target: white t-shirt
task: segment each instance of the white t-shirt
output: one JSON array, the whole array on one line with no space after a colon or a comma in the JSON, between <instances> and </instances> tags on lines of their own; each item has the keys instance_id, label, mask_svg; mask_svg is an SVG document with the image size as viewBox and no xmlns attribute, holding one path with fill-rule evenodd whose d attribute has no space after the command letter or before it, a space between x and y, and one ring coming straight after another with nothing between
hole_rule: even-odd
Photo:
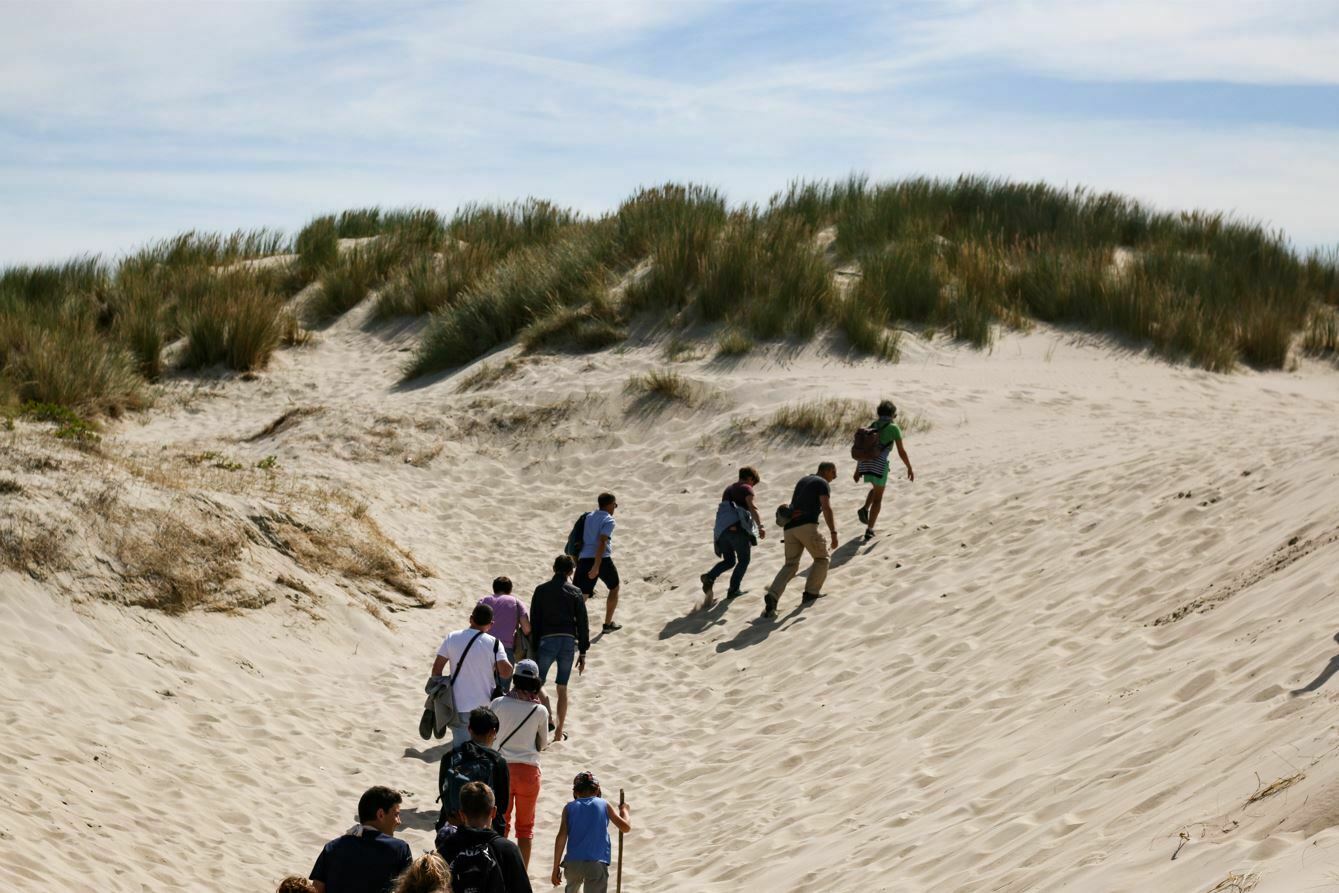
<instances>
[{"instance_id":1,"label":"white t-shirt","mask_svg":"<svg viewBox=\"0 0 1339 893\"><path fill-rule=\"evenodd\" d=\"M520 763L539 766L539 752L548 746L548 710L541 704L504 696L492 701L491 707L499 719L500 728L494 742L508 763Z\"/></svg>"},{"instance_id":2,"label":"white t-shirt","mask_svg":"<svg viewBox=\"0 0 1339 893\"><path fill-rule=\"evenodd\" d=\"M453 692L456 709L464 718L474 708L489 705L495 682L496 661L506 658L496 639L490 635L471 628L467 628L448 635L437 652L439 656L446 657L450 665L445 675L456 675ZM460 659L469 643L477 634L479 639L469 649L462 666Z\"/></svg>"}]
</instances>

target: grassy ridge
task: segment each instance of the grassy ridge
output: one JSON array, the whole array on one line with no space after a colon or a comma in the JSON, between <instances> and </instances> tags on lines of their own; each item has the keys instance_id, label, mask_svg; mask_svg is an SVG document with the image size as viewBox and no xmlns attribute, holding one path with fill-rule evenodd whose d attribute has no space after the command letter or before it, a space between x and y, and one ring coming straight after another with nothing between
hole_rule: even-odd
<instances>
[{"instance_id":1,"label":"grassy ridge","mask_svg":"<svg viewBox=\"0 0 1339 893\"><path fill-rule=\"evenodd\" d=\"M979 177L876 183L856 175L836 182L793 182L764 206L733 207L710 186L671 184L640 190L612 212L593 219L538 199L501 205L465 205L448 220L431 209L358 208L314 218L291 240L272 230L181 234L110 264L96 257L0 270L0 402L34 401L111 414L144 404L148 383L165 373L169 355L179 369L262 368L276 348L304 340L289 299L311 284L302 305L307 320L327 322L375 294L372 317L428 316L420 347L404 371L408 377L454 368L518 337L527 349L593 349L619 342L639 315L679 325L722 322L719 353L738 356L760 341L838 331L852 350L894 361L900 352L903 324L912 323L979 346L989 345L998 329L1036 319L1116 334L1165 355L1224 371L1243 361L1262 368L1283 367L1294 345L1320 356L1339 352L1339 252L1298 255L1280 233L1217 213L1162 213L1115 194ZM839 288L832 271L838 264L857 272Z\"/></svg>"}]
</instances>

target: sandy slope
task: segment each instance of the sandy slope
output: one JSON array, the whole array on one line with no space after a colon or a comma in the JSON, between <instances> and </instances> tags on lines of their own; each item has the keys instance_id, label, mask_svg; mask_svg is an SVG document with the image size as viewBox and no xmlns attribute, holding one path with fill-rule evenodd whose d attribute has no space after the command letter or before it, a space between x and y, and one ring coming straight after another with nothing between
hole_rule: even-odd
<instances>
[{"instance_id":1,"label":"sandy slope","mask_svg":"<svg viewBox=\"0 0 1339 893\"><path fill-rule=\"evenodd\" d=\"M533 878L546 878L556 817L573 773L589 767L634 803L625 890L1208 891L1232 872L1256 874L1261 892L1339 889L1339 737L1331 713L1339 682L1293 697L1339 655L1339 374L1307 363L1296 373L1215 375L1173 366L1050 330L1005 336L990 355L912 339L900 365L850 362L816 347L799 354L763 353L731 365L700 358L675 365L704 388L698 407L660 406L623 393L629 374L667 364L655 345L588 357L537 357L480 391L458 392L458 376L403 390L394 385L407 338L365 334L356 311L308 348L281 355L268 375L174 400L118 429L116 448L145 457L162 450L219 450L250 462L276 454L282 473L323 480L365 498L382 529L435 570L433 610L392 612L385 623L338 596L301 611L284 601L239 615L193 614L181 619L68 594L14 573L0 575L5 685L0 707L0 885L7 889L161 890L208 873L217 889L266 891L286 872L307 870L322 842L348 825L358 792L376 782L408 791L405 836L418 851L429 845L436 758L443 749L415 737L421 684L437 644L498 572L528 588L541 581L573 518L602 487L619 493L625 629L595 644L586 676L573 685L572 738L547 755ZM823 601L802 608L795 582L775 623L758 620L762 588L780 563L778 542L764 543L740 601L693 615L717 495L741 461L760 467L764 508L786 499L794 479L828 456L843 461L833 495L844 540ZM919 479L895 485L878 540L859 546L845 442L809 446L766 435L761 419L797 399L882 395L932 424L907 440ZM314 410L272 437L239 442L295 406ZM1248 804L1260 786L1300 773L1290 788Z\"/></svg>"}]
</instances>

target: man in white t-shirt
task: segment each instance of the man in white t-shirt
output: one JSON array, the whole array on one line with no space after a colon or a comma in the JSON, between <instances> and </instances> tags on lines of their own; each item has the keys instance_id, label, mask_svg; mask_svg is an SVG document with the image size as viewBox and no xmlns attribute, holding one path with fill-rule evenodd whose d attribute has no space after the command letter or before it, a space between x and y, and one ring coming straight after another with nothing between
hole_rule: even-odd
<instances>
[{"instance_id":1,"label":"man in white t-shirt","mask_svg":"<svg viewBox=\"0 0 1339 893\"><path fill-rule=\"evenodd\" d=\"M487 707L491 703L496 677L510 678L514 670L497 639L487 633L493 623L493 610L489 605L480 603L473 610L468 628L449 634L439 648L431 672L432 676L448 675L453 678L452 689L458 720L451 728L453 748L469 739L468 718L470 711L477 707Z\"/></svg>"}]
</instances>

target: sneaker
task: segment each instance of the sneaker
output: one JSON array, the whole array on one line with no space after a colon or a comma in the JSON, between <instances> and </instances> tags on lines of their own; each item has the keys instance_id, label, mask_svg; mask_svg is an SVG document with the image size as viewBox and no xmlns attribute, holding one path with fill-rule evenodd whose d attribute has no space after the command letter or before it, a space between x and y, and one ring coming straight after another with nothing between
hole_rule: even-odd
<instances>
[{"instance_id":1,"label":"sneaker","mask_svg":"<svg viewBox=\"0 0 1339 893\"><path fill-rule=\"evenodd\" d=\"M868 542L872 540L876 535L874 529L866 529L864 536L864 542Z\"/></svg>"},{"instance_id":2,"label":"sneaker","mask_svg":"<svg viewBox=\"0 0 1339 893\"><path fill-rule=\"evenodd\" d=\"M867 507L861 507L857 512L859 520L863 524L868 525L869 521L869 512Z\"/></svg>"},{"instance_id":3,"label":"sneaker","mask_svg":"<svg viewBox=\"0 0 1339 893\"><path fill-rule=\"evenodd\" d=\"M811 601L825 597L826 593L814 593L805 591L803 594L803 599Z\"/></svg>"},{"instance_id":4,"label":"sneaker","mask_svg":"<svg viewBox=\"0 0 1339 893\"><path fill-rule=\"evenodd\" d=\"M700 579L703 591L709 598L712 597L714 581L709 574L704 574L700 576Z\"/></svg>"},{"instance_id":5,"label":"sneaker","mask_svg":"<svg viewBox=\"0 0 1339 893\"><path fill-rule=\"evenodd\" d=\"M623 625L613 622L605 622L602 627L602 632L609 633L621 629Z\"/></svg>"},{"instance_id":6,"label":"sneaker","mask_svg":"<svg viewBox=\"0 0 1339 893\"><path fill-rule=\"evenodd\" d=\"M777 617L777 606L779 601L778 597L769 591L765 593L765 609L762 615L763 618L773 619Z\"/></svg>"},{"instance_id":7,"label":"sneaker","mask_svg":"<svg viewBox=\"0 0 1339 893\"><path fill-rule=\"evenodd\" d=\"M732 600L742 595L742 591L738 590L729 590L725 596L726 600Z\"/></svg>"}]
</instances>

